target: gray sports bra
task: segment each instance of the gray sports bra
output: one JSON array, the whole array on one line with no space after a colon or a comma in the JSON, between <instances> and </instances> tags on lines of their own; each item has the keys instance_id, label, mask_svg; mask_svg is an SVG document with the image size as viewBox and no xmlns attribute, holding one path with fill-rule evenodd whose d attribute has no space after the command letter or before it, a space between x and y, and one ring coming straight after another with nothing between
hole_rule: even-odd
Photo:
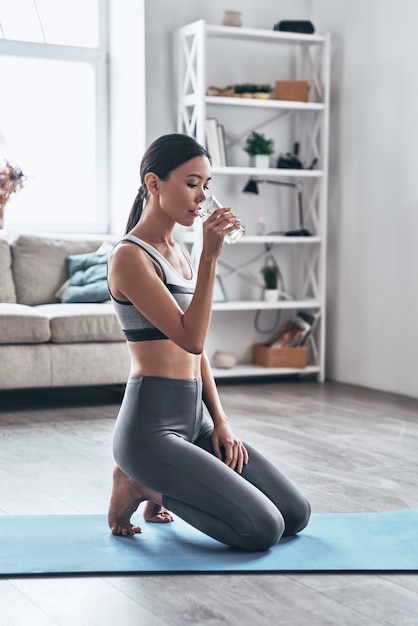
<instances>
[{"instance_id":1,"label":"gray sports bra","mask_svg":"<svg viewBox=\"0 0 418 626\"><path fill-rule=\"evenodd\" d=\"M143 248L159 266L162 272L164 283L179 305L183 312L187 309L193 296L196 283L196 275L193 267L189 264L191 272L191 279L185 279L173 268L159 251L151 245L129 233L120 241L129 241ZM111 293L109 288L110 295L116 315L127 340L133 342L165 339L169 338L153 325L131 302L118 300Z\"/></svg>"}]
</instances>

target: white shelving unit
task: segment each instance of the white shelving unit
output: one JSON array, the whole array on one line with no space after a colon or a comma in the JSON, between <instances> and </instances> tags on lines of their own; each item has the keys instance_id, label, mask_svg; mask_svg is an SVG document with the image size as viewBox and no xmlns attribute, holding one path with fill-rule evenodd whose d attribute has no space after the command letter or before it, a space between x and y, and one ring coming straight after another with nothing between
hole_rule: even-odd
<instances>
[{"instance_id":1,"label":"white shelving unit","mask_svg":"<svg viewBox=\"0 0 418 626\"><path fill-rule=\"evenodd\" d=\"M205 144L205 119L214 116L223 124L223 116L244 112L246 127L228 137L228 126L225 127L227 146L237 154L237 148L243 148L246 136L253 130L263 130L260 116L264 115L267 124L287 124L287 131L294 142L298 141L306 160L318 159L318 169L281 169L274 167L259 169L232 162L225 167L212 167L212 178L224 179L226 185L233 177L243 183L250 177L303 184L304 220L312 236L288 236L277 234L256 235L246 234L225 252L226 257L232 254L232 262L226 259L227 267L234 268L238 277L240 266L245 267L247 259L255 254L255 250L279 251L282 259L289 255L298 271L291 290L296 296L272 302L234 297L226 302L218 302L213 305L214 317L232 312L238 323L240 313L274 311L289 315L300 310L320 312L319 322L309 341L309 360L307 368L265 368L251 364L251 342L247 347L243 360L230 370L214 370L216 378L233 378L297 374L314 376L321 382L325 378L325 318L328 155L330 62L330 35L307 35L255 29L208 25L203 19L182 27L178 32L178 109L177 130L195 137L200 143ZM227 62L233 74L233 42L245 42L247 54L251 55L252 44L269 46L271 65L284 58L291 62L292 76L278 76L276 80L283 79L308 80L310 87L309 102L299 102L230 97L207 96L208 70L212 59L208 49L208 41L227 40L231 45ZM200 244L199 228L188 234L191 243L198 248ZM252 125L251 116L257 114L257 123ZM278 209L274 204L268 209L274 213ZM247 335L243 327L242 336Z\"/></svg>"}]
</instances>

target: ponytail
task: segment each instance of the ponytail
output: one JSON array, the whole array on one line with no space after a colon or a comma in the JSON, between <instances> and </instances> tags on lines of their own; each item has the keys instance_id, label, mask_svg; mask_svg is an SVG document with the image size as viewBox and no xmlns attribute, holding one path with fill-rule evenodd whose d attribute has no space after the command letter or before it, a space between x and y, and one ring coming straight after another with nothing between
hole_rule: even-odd
<instances>
[{"instance_id":1,"label":"ponytail","mask_svg":"<svg viewBox=\"0 0 418 626\"><path fill-rule=\"evenodd\" d=\"M147 197L147 189L145 184L142 184L138 191L132 206L130 212L127 223L125 229L125 234L127 234L139 221L142 214L143 206L145 201Z\"/></svg>"}]
</instances>

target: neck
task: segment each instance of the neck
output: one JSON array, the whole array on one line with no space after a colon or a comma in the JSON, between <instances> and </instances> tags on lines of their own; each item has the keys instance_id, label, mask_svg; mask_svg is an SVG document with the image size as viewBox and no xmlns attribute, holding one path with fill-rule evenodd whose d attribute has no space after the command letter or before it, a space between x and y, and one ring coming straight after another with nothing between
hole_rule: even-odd
<instances>
[{"instance_id":1,"label":"neck","mask_svg":"<svg viewBox=\"0 0 418 626\"><path fill-rule=\"evenodd\" d=\"M154 217L154 213L150 211L144 211L138 224L132 229L131 233L153 245L164 245L170 247L174 245L173 234L174 223L167 224L162 220Z\"/></svg>"}]
</instances>

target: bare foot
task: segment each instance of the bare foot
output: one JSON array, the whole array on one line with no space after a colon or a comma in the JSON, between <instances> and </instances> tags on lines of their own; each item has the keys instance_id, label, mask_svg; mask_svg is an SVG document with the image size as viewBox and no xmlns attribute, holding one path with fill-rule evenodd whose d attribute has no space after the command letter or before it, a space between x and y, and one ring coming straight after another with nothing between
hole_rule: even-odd
<instances>
[{"instance_id":1,"label":"bare foot","mask_svg":"<svg viewBox=\"0 0 418 626\"><path fill-rule=\"evenodd\" d=\"M113 473L113 487L110 502L108 516L108 523L113 535L121 535L125 536L137 533L141 533L141 527L132 525L130 518L137 509L141 502L148 499L149 494L145 487L136 482L125 474L116 466Z\"/></svg>"},{"instance_id":2,"label":"bare foot","mask_svg":"<svg viewBox=\"0 0 418 626\"><path fill-rule=\"evenodd\" d=\"M143 514L144 520L148 522L159 523L165 523L174 521L173 516L169 510L162 506L151 501L148 501L145 507Z\"/></svg>"}]
</instances>

